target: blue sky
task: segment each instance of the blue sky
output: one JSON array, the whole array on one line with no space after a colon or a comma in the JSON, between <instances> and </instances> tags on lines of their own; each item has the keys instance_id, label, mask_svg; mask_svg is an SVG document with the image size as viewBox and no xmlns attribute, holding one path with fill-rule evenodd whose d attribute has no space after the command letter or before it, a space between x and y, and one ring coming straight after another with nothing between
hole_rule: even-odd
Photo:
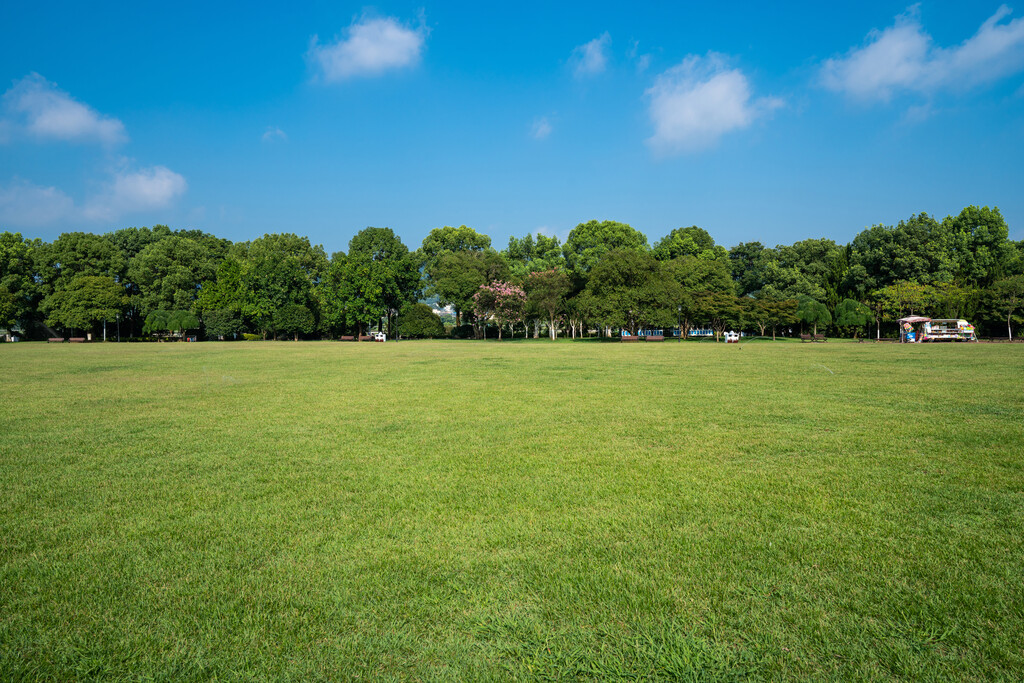
<instances>
[{"instance_id":1,"label":"blue sky","mask_svg":"<svg viewBox=\"0 0 1024 683\"><path fill-rule=\"evenodd\" d=\"M622 220L645 232L652 242L676 227L699 224L726 246L757 239L771 245L819 236L845 242L867 225L894 222L923 210L942 217L970 204L1000 206L1014 239L1024 239L1024 8L994 3L791 3L781 10L768 3L733 3L727 10L684 3L469 3L307 4L297 9L276 4L110 3L9 3L0 30L0 226L48 240L69 229L101 232L137 224L198 228L238 241L273 232L296 232L334 252L366 225L392 227L412 249L436 226L466 224L490 235L500 249L511 236L538 231L563 237L578 223L592 218Z\"/></svg>"}]
</instances>

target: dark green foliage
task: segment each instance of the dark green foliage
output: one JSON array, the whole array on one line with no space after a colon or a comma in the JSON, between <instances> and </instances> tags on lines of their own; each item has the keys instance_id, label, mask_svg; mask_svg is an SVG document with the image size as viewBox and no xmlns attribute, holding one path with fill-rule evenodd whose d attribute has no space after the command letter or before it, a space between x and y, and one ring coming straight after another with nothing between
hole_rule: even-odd
<instances>
[{"instance_id":1,"label":"dark green foliage","mask_svg":"<svg viewBox=\"0 0 1024 683\"><path fill-rule=\"evenodd\" d=\"M648 250L648 242L645 235L626 224L614 221L591 221L577 225L570 233L564 247L564 252L567 266L577 279L584 278L602 259L610 251L617 249L644 251Z\"/></svg>"},{"instance_id":2,"label":"dark green foliage","mask_svg":"<svg viewBox=\"0 0 1024 683\"><path fill-rule=\"evenodd\" d=\"M201 325L199 320L192 312L185 310L156 310L147 315L143 328L144 333L153 334L162 332L172 334L181 335L190 330L198 329Z\"/></svg>"},{"instance_id":3,"label":"dark green foliage","mask_svg":"<svg viewBox=\"0 0 1024 683\"><path fill-rule=\"evenodd\" d=\"M797 319L806 324L812 326L815 334L817 334L818 326L826 326L832 323L832 317L825 305L809 297L799 297L797 308L795 314Z\"/></svg>"},{"instance_id":4,"label":"dark green foliage","mask_svg":"<svg viewBox=\"0 0 1024 683\"><path fill-rule=\"evenodd\" d=\"M218 328L220 312L211 317L215 330L271 332L275 326L275 312L288 305L302 305L313 315L315 329L328 336L365 332L379 324L394 333L399 312L425 294L442 305L453 305L456 323L478 323L471 298L482 285L500 280L528 289L531 273L558 271L567 276L568 288L552 297L533 294L513 319L537 333L542 319L554 333L562 324L581 333L636 317L617 309L637 307L600 281L590 286L593 271L615 250L647 252L663 265L657 277L668 278L660 295L650 291L644 296L658 298L671 289L672 304L658 303L659 312L642 314L649 324L670 319L684 327L698 321L696 294L709 291L767 302L810 298L822 304L834 320L843 299L866 302L879 329L906 313L972 320L989 335L1012 330L1016 305L1000 282L1024 273L1024 245L1008 240L1009 229L997 208L970 206L941 221L923 212L893 226L877 225L860 232L848 246L826 239L808 239L767 249L759 242L742 243L725 252L704 229L694 226L674 229L649 249L645 234L616 221L590 221L576 225L563 246L557 238L536 234L510 238L504 252L493 251L490 238L466 226L435 228L413 254L389 228L367 228L353 237L346 253L337 252L329 261L323 248L295 234L272 234L238 245L197 230L172 230L166 226L121 229L100 236L79 232L63 233L50 244L0 232L0 327L16 327L44 337L43 320L82 320L88 301L70 291L77 277L104 277L121 289L116 305L99 307L119 321L122 338L139 337L145 316L154 311L230 312L228 328ZM741 322L765 333L785 318L744 302ZM93 280L88 297L99 294Z\"/></svg>"},{"instance_id":5,"label":"dark green foliage","mask_svg":"<svg viewBox=\"0 0 1024 683\"><path fill-rule=\"evenodd\" d=\"M555 269L531 273L527 278L525 288L527 296L527 307L543 317L548 323L549 335L552 340L556 338L558 326L558 318L564 309L566 297L571 290L571 284L567 275L564 271Z\"/></svg>"},{"instance_id":6,"label":"dark green foliage","mask_svg":"<svg viewBox=\"0 0 1024 683\"><path fill-rule=\"evenodd\" d=\"M39 298L39 289L35 280L34 250L39 248L38 241L34 242L23 239L20 233L1 232L0 237L0 328L7 328L17 324L27 326L35 311Z\"/></svg>"},{"instance_id":7,"label":"dark green foliage","mask_svg":"<svg viewBox=\"0 0 1024 683\"><path fill-rule=\"evenodd\" d=\"M305 306L301 304L287 304L275 312L273 318L273 326L276 332L282 332L294 335L294 340L298 341L300 334L309 334L315 329L315 319L312 312Z\"/></svg>"},{"instance_id":8,"label":"dark green foliage","mask_svg":"<svg viewBox=\"0 0 1024 683\"><path fill-rule=\"evenodd\" d=\"M589 279L587 290L596 304L597 318L609 325L629 330L633 335L641 325L659 327L673 325L677 319L677 308L680 297L680 287L666 271L666 267L649 252L630 249L615 249L607 254L594 268Z\"/></svg>"},{"instance_id":9,"label":"dark green foliage","mask_svg":"<svg viewBox=\"0 0 1024 683\"><path fill-rule=\"evenodd\" d=\"M213 340L223 339L228 340L236 337L242 330L241 322L236 312L229 309L214 309L204 312L202 320L208 339Z\"/></svg>"},{"instance_id":10,"label":"dark green foliage","mask_svg":"<svg viewBox=\"0 0 1024 683\"><path fill-rule=\"evenodd\" d=\"M422 303L416 303L404 308L398 319L398 333L402 338L415 339L430 339L443 337L445 333L443 323L430 306Z\"/></svg>"},{"instance_id":11,"label":"dark green foliage","mask_svg":"<svg viewBox=\"0 0 1024 683\"><path fill-rule=\"evenodd\" d=\"M345 321L350 327L370 326L379 322L383 316L388 321L388 332L392 332L394 320L402 308L417 299L421 291L421 281L416 259L390 229L369 227L361 231L350 241L348 255L344 262L341 288L345 301Z\"/></svg>"},{"instance_id":12,"label":"dark green foliage","mask_svg":"<svg viewBox=\"0 0 1024 683\"><path fill-rule=\"evenodd\" d=\"M136 307L144 313L160 309L183 309L194 310L201 288L215 279L219 263L217 256L202 242L174 234L146 246L131 260L128 270L128 278L138 287L139 293L135 299Z\"/></svg>"},{"instance_id":13,"label":"dark green foliage","mask_svg":"<svg viewBox=\"0 0 1024 683\"><path fill-rule=\"evenodd\" d=\"M499 280L506 280L509 275L508 265L498 253L492 250L464 251L442 253L433 268L431 280L433 290L443 305L452 305L456 311L457 324L461 324L465 320L473 318L473 297L482 285Z\"/></svg>"},{"instance_id":14,"label":"dark green foliage","mask_svg":"<svg viewBox=\"0 0 1024 683\"><path fill-rule=\"evenodd\" d=\"M855 300L849 299L844 299L836 308L835 324L841 327L852 328L856 337L856 331L872 322L873 318L870 308L864 304Z\"/></svg>"},{"instance_id":15,"label":"dark green foliage","mask_svg":"<svg viewBox=\"0 0 1024 683\"><path fill-rule=\"evenodd\" d=\"M99 275L78 275L65 282L61 280L61 286L44 300L40 307L42 312L46 314L47 325L82 330L91 330L95 324L105 320L114 321L128 303L124 290L112 277Z\"/></svg>"},{"instance_id":16,"label":"dark green foliage","mask_svg":"<svg viewBox=\"0 0 1024 683\"><path fill-rule=\"evenodd\" d=\"M510 267L513 278L518 283L524 283L529 273L562 268L566 264L559 241L557 237L549 237L542 234L529 234L521 238L510 237L508 247L502 254Z\"/></svg>"},{"instance_id":17,"label":"dark green foliage","mask_svg":"<svg viewBox=\"0 0 1024 683\"><path fill-rule=\"evenodd\" d=\"M652 252L658 260L668 260L688 256L704 259L717 259L726 258L728 253L723 247L717 246L709 233L705 230L696 226L692 226L684 228L677 228L664 237L653 247Z\"/></svg>"}]
</instances>

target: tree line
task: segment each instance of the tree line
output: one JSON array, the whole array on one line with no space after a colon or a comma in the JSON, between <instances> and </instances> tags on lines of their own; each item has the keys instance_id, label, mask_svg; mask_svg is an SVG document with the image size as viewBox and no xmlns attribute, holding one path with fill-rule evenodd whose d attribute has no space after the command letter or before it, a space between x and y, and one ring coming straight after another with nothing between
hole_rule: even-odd
<instances>
[{"instance_id":1,"label":"tree line","mask_svg":"<svg viewBox=\"0 0 1024 683\"><path fill-rule=\"evenodd\" d=\"M367 333L374 327L405 337L582 336L663 328L740 329L766 336L798 328L853 336L895 330L895 319L908 314L969 319L989 334L1012 336L1024 296L1024 242L1009 241L1007 225L997 209L970 207L941 221L923 212L893 226L872 225L843 246L830 239L811 239L773 247L750 241L726 249L698 226L676 228L651 246L644 234L623 222L594 220L576 225L564 242L541 234L512 237L504 249L494 248L489 237L467 226L434 228L414 251L388 228L367 227L350 240L347 251L330 254L296 234L271 234L237 244L198 230L173 230L166 226L120 229L103 235L68 231L50 243L9 232L0 233L0 327L41 339L57 331L101 334L115 325L120 339L189 333L211 338L324 338ZM423 300L427 297L454 312L447 326Z\"/></svg>"}]
</instances>

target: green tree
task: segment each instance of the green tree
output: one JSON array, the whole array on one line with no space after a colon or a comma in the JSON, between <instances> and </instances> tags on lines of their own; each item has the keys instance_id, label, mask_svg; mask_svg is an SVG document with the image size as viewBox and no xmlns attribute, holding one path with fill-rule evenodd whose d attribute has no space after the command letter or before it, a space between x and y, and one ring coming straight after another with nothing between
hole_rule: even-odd
<instances>
[{"instance_id":1,"label":"green tree","mask_svg":"<svg viewBox=\"0 0 1024 683\"><path fill-rule=\"evenodd\" d=\"M999 275L1005 261L1010 255L1011 248L1008 242L1008 228L998 208L967 206L955 217L949 216L943 220L942 226L946 239L946 249L953 264L954 280L962 286L988 287Z\"/></svg>"},{"instance_id":2,"label":"green tree","mask_svg":"<svg viewBox=\"0 0 1024 683\"><path fill-rule=\"evenodd\" d=\"M730 275L728 259L722 258L700 258L690 255L685 255L665 262L665 270L683 290L692 292L701 291L715 291L730 294L735 294L735 284Z\"/></svg>"},{"instance_id":3,"label":"green tree","mask_svg":"<svg viewBox=\"0 0 1024 683\"><path fill-rule=\"evenodd\" d=\"M302 304L312 311L317 306L316 292L328 262L322 246L311 245L308 239L291 234L268 234L249 243L237 243L231 247L225 260L219 268L213 294L208 297L200 296L202 310L218 308L238 309L242 317L265 337L274 324L274 315L277 310L289 304Z\"/></svg>"},{"instance_id":4,"label":"green tree","mask_svg":"<svg viewBox=\"0 0 1024 683\"><path fill-rule=\"evenodd\" d=\"M510 237L508 247L502 253L510 267L513 279L519 283L524 283L529 273L561 268L566 264L562 252L562 248L557 237L549 237L538 233L535 238L531 233L522 238Z\"/></svg>"},{"instance_id":5,"label":"green tree","mask_svg":"<svg viewBox=\"0 0 1024 683\"><path fill-rule=\"evenodd\" d=\"M835 321L837 326L841 327L852 328L854 339L857 335L857 330L869 324L873 318L872 313L869 307L862 303L852 299L845 299L840 302L836 308L836 316Z\"/></svg>"},{"instance_id":6,"label":"green tree","mask_svg":"<svg viewBox=\"0 0 1024 683\"><path fill-rule=\"evenodd\" d=\"M388 322L388 333L393 335L393 324L398 314L404 307L418 299L421 291L421 279L416 259L391 229L368 227L353 237L349 244L346 269L348 302L347 308L350 322L379 321L383 316Z\"/></svg>"},{"instance_id":7,"label":"green tree","mask_svg":"<svg viewBox=\"0 0 1024 683\"><path fill-rule=\"evenodd\" d=\"M667 272L665 267L649 252L630 249L615 249L608 253L591 271L586 290L593 296L600 319L612 325L626 330L635 335L640 326L664 327L673 325L677 318L677 303L679 299L679 286Z\"/></svg>"},{"instance_id":8,"label":"green tree","mask_svg":"<svg viewBox=\"0 0 1024 683\"><path fill-rule=\"evenodd\" d=\"M799 298L796 312L796 316L802 323L813 326L813 333L817 335L817 329L819 325L826 326L832 323L832 317L827 308L823 303L817 301L812 298L804 296Z\"/></svg>"},{"instance_id":9,"label":"green tree","mask_svg":"<svg viewBox=\"0 0 1024 683\"><path fill-rule=\"evenodd\" d=\"M108 276L115 279L121 277L126 270L127 262L122 252L109 240L93 234L80 232L62 233L53 243L42 245L34 254L37 258L36 268L46 295L58 289L67 289L71 280L78 276Z\"/></svg>"},{"instance_id":10,"label":"green tree","mask_svg":"<svg viewBox=\"0 0 1024 683\"><path fill-rule=\"evenodd\" d=\"M1 232L0 237L0 327L9 328L16 325L26 327L38 303L38 289L35 278L35 268L33 250L39 248L39 243L23 239L20 233Z\"/></svg>"},{"instance_id":11,"label":"green tree","mask_svg":"<svg viewBox=\"0 0 1024 683\"><path fill-rule=\"evenodd\" d=\"M317 285L314 291L320 313L320 327L322 332L329 336L335 336L343 333L349 326L349 312L350 296L348 291L349 283L348 262L345 252L336 252L332 256L323 276Z\"/></svg>"},{"instance_id":12,"label":"green tree","mask_svg":"<svg viewBox=\"0 0 1024 683\"><path fill-rule=\"evenodd\" d=\"M578 225L571 231L563 248L567 266L578 280L583 280L605 255L616 249L624 249L642 251L648 251L648 242L645 235L626 224L614 221L600 221L593 220Z\"/></svg>"},{"instance_id":13,"label":"green tree","mask_svg":"<svg viewBox=\"0 0 1024 683\"><path fill-rule=\"evenodd\" d=\"M498 253L492 250L482 251L464 251L442 254L433 268L432 277L432 287L442 305L452 305L456 312L456 325L460 326L465 322L463 318L473 318L474 301L473 297L482 285L499 280L507 280L510 274L508 265Z\"/></svg>"},{"instance_id":14,"label":"green tree","mask_svg":"<svg viewBox=\"0 0 1024 683\"><path fill-rule=\"evenodd\" d=\"M1001 312L1005 312L1008 336L1012 341L1012 322L1016 319L1020 323L1020 316L1015 315L1024 301L1024 275L1015 275L997 281L992 288L992 292L997 308Z\"/></svg>"},{"instance_id":15,"label":"green tree","mask_svg":"<svg viewBox=\"0 0 1024 683\"><path fill-rule=\"evenodd\" d=\"M468 226L462 225L457 228L450 226L433 229L424 240L418 253L419 262L430 279L432 269L442 255L466 251L475 252L482 252L488 250L491 246L491 240L487 235L481 234Z\"/></svg>"},{"instance_id":16,"label":"green tree","mask_svg":"<svg viewBox=\"0 0 1024 683\"><path fill-rule=\"evenodd\" d=\"M197 300L201 289L216 278L220 259L204 244L180 235L171 235L147 245L129 261L128 278L138 289L137 308L143 312L161 309L168 310L197 310Z\"/></svg>"},{"instance_id":17,"label":"green tree","mask_svg":"<svg viewBox=\"0 0 1024 683\"><path fill-rule=\"evenodd\" d=\"M212 309L204 313L202 321L205 328L208 340L221 340L233 338L242 331L241 321L239 319L236 312L230 309Z\"/></svg>"},{"instance_id":18,"label":"green tree","mask_svg":"<svg viewBox=\"0 0 1024 683\"><path fill-rule=\"evenodd\" d=\"M188 330L199 329L201 322L190 310L156 310L147 314L142 331L147 334L154 334L162 332L183 336Z\"/></svg>"},{"instance_id":19,"label":"green tree","mask_svg":"<svg viewBox=\"0 0 1024 683\"><path fill-rule=\"evenodd\" d=\"M733 295L728 293L709 291L693 293L693 314L696 319L708 323L715 332L716 341L719 341L726 328L732 326L739 326L743 312L739 299Z\"/></svg>"},{"instance_id":20,"label":"green tree","mask_svg":"<svg viewBox=\"0 0 1024 683\"><path fill-rule=\"evenodd\" d=\"M91 330L98 322L115 319L129 302L124 290L112 277L99 275L77 275L46 298L41 305L41 309L46 315L47 324L58 327L85 330Z\"/></svg>"},{"instance_id":21,"label":"green tree","mask_svg":"<svg viewBox=\"0 0 1024 683\"><path fill-rule=\"evenodd\" d=\"M400 314L398 320L398 333L402 338L417 339L429 339L443 337L445 332L444 326L439 316L437 316L429 305L421 303L415 303L406 307Z\"/></svg>"},{"instance_id":22,"label":"green tree","mask_svg":"<svg viewBox=\"0 0 1024 683\"><path fill-rule=\"evenodd\" d=\"M299 341L299 334L310 334L315 328L315 319L313 313L303 304L287 304L275 312L273 321L276 332L283 332L293 334L294 341Z\"/></svg>"},{"instance_id":23,"label":"green tree","mask_svg":"<svg viewBox=\"0 0 1024 683\"><path fill-rule=\"evenodd\" d=\"M741 310L741 322L743 326L754 325L759 329L761 336L765 336L768 329L771 329L773 341L776 337L776 329L779 325L794 322L797 300L779 300L760 298L743 297L739 299Z\"/></svg>"},{"instance_id":24,"label":"green tree","mask_svg":"<svg viewBox=\"0 0 1024 683\"><path fill-rule=\"evenodd\" d=\"M759 242L750 242L739 244L731 248L728 252L731 275L736 283L737 293L741 296L745 296L759 292L765 284L761 271L764 260L765 247Z\"/></svg>"},{"instance_id":25,"label":"green tree","mask_svg":"<svg viewBox=\"0 0 1024 683\"><path fill-rule=\"evenodd\" d=\"M563 311L566 297L571 290L571 284L568 277L564 271L554 269L546 271L534 272L529 274L526 284L527 299L528 305L543 313L547 319L550 339L556 339L557 333L557 321Z\"/></svg>"},{"instance_id":26,"label":"green tree","mask_svg":"<svg viewBox=\"0 0 1024 683\"><path fill-rule=\"evenodd\" d=\"M726 259L729 255L725 248L715 244L714 240L707 231L696 226L689 226L675 229L656 243L651 251L657 259L665 261L685 256L709 260Z\"/></svg>"}]
</instances>

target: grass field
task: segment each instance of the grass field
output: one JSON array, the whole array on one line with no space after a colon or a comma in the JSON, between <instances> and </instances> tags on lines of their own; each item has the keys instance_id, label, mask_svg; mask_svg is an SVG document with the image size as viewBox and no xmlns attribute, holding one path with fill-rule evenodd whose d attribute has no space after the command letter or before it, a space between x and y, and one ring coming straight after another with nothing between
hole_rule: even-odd
<instances>
[{"instance_id":1,"label":"grass field","mask_svg":"<svg viewBox=\"0 0 1024 683\"><path fill-rule=\"evenodd\" d=\"M362 344L274 343L55 345L0 345L4 395L0 420L0 676L3 680L99 677L141 680L629 678L687 680L1021 680L1024 669L1024 347L1007 345L697 344L422 342Z\"/></svg>"}]
</instances>

